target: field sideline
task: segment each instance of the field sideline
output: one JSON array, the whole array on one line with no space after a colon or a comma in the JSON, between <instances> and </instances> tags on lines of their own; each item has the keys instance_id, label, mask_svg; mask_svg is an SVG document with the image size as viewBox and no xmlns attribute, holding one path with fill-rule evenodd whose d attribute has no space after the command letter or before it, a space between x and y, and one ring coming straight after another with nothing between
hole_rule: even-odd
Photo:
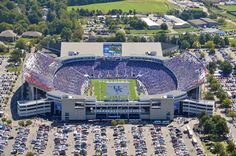
<instances>
[{"instance_id":1,"label":"field sideline","mask_svg":"<svg viewBox=\"0 0 236 156\"><path fill-rule=\"evenodd\" d=\"M130 10L136 10L137 13L166 13L167 11L172 9L176 7L167 0L126 0L118 2L100 3L92 4L80 6L70 6L67 8L69 12L72 8L76 9L81 8L91 10L101 10L105 13L106 13L110 10L115 9L120 9L126 12L127 12Z\"/></svg>"},{"instance_id":2,"label":"field sideline","mask_svg":"<svg viewBox=\"0 0 236 156\"><path fill-rule=\"evenodd\" d=\"M94 96L98 99L96 100L102 101L107 99L106 96L106 81L108 80L90 80L91 85L93 89L93 92ZM137 100L138 98L136 91L136 82L137 84L136 80L128 80L130 85L130 93L129 100ZM125 80L114 79L110 81L120 82L118 81L123 81Z\"/></svg>"}]
</instances>

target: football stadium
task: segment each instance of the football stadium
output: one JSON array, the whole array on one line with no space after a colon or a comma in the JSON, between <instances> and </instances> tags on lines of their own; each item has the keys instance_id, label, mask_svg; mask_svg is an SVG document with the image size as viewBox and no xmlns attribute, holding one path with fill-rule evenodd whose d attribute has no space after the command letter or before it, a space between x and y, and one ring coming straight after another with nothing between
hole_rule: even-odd
<instances>
[{"instance_id":1,"label":"football stadium","mask_svg":"<svg viewBox=\"0 0 236 156\"><path fill-rule=\"evenodd\" d=\"M17 108L19 117L33 116L40 114L48 114L58 118L63 121L74 120L93 120L128 119L151 120L172 120L174 116L183 113L183 108L182 101L186 100L197 101L201 98L201 86L205 80L206 70L202 63L194 56L186 52L171 58L163 57L162 52L161 43L83 43L63 42L61 45L60 57L53 57L48 54L40 52L34 53L24 62L23 76L27 84L28 92L28 100L18 101Z\"/></svg>"}]
</instances>

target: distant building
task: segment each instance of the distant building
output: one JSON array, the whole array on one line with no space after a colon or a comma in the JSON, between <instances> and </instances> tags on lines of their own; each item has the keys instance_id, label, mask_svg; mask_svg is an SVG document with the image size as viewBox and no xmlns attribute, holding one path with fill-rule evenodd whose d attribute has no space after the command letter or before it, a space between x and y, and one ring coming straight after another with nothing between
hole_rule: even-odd
<instances>
[{"instance_id":1,"label":"distant building","mask_svg":"<svg viewBox=\"0 0 236 156\"><path fill-rule=\"evenodd\" d=\"M187 21L192 25L196 27L213 27L218 25L219 24L215 21L209 18L203 18L199 19L189 20Z\"/></svg>"},{"instance_id":2,"label":"distant building","mask_svg":"<svg viewBox=\"0 0 236 156\"><path fill-rule=\"evenodd\" d=\"M148 28L149 29L153 30L158 29L160 29L161 25L162 24L157 23L152 20L148 18L141 18L142 22L143 21L147 24Z\"/></svg>"},{"instance_id":3,"label":"distant building","mask_svg":"<svg viewBox=\"0 0 236 156\"><path fill-rule=\"evenodd\" d=\"M196 27L204 27L208 24L200 19L195 19L193 20L188 20L188 22L192 25Z\"/></svg>"},{"instance_id":4,"label":"distant building","mask_svg":"<svg viewBox=\"0 0 236 156\"><path fill-rule=\"evenodd\" d=\"M215 20L208 18L201 18L201 20L207 23L207 27L211 27L219 25L218 24Z\"/></svg>"},{"instance_id":5,"label":"distant building","mask_svg":"<svg viewBox=\"0 0 236 156\"><path fill-rule=\"evenodd\" d=\"M173 23L173 27L174 29L181 28L188 28L192 26L187 22L181 19L171 15L165 15L164 18L169 21Z\"/></svg>"},{"instance_id":6,"label":"distant building","mask_svg":"<svg viewBox=\"0 0 236 156\"><path fill-rule=\"evenodd\" d=\"M22 37L29 38L38 38L42 36L42 33L37 31L26 31L28 32L24 32L22 35Z\"/></svg>"},{"instance_id":7,"label":"distant building","mask_svg":"<svg viewBox=\"0 0 236 156\"><path fill-rule=\"evenodd\" d=\"M12 31L14 30L4 30L6 31L2 31L0 34L0 41L2 41L5 42L3 41L8 42L14 42L16 40L16 36L18 36Z\"/></svg>"}]
</instances>

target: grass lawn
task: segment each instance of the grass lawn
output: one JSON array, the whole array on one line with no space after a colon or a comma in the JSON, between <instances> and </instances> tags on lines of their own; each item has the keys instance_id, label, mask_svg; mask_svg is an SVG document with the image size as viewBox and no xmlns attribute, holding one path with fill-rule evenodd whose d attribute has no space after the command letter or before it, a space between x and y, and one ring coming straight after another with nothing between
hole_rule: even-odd
<instances>
[{"instance_id":1,"label":"grass lawn","mask_svg":"<svg viewBox=\"0 0 236 156\"><path fill-rule=\"evenodd\" d=\"M229 37L230 45L233 44L235 44L236 46L236 37Z\"/></svg>"},{"instance_id":2,"label":"grass lawn","mask_svg":"<svg viewBox=\"0 0 236 156\"><path fill-rule=\"evenodd\" d=\"M175 6L167 1L168 0L126 0L122 1L116 2L103 3L99 3L86 5L80 6L70 6L67 8L69 12L72 8L76 9L81 8L91 10L101 10L106 13L107 12L110 10L115 9L121 9L126 12L127 12L130 10L136 10L136 12L141 13L166 13L167 11L172 9L176 7Z\"/></svg>"},{"instance_id":3,"label":"grass lawn","mask_svg":"<svg viewBox=\"0 0 236 156\"><path fill-rule=\"evenodd\" d=\"M226 17L232 20L236 20L236 16L230 14L225 11L226 12L221 12L223 11L214 7L211 7L210 10L212 12L215 14L225 17ZM227 5L226 7L228 7Z\"/></svg>"},{"instance_id":4,"label":"grass lawn","mask_svg":"<svg viewBox=\"0 0 236 156\"><path fill-rule=\"evenodd\" d=\"M225 22L225 24L221 26L220 26L222 30L226 31L235 30L236 30L236 25L232 23L228 22Z\"/></svg>"},{"instance_id":5,"label":"grass lawn","mask_svg":"<svg viewBox=\"0 0 236 156\"><path fill-rule=\"evenodd\" d=\"M168 30L150 30L146 29L144 30L129 30L130 34L150 34L163 33L167 33L170 31Z\"/></svg>"},{"instance_id":6,"label":"grass lawn","mask_svg":"<svg viewBox=\"0 0 236 156\"><path fill-rule=\"evenodd\" d=\"M125 80L119 80L115 79L113 80L91 80L91 85L93 89L93 92L94 96L98 99L96 100L102 101L108 99L106 96L106 82L109 81L113 81L111 82L117 81L115 82L123 81L127 81ZM128 80L129 82L130 88L129 86L130 92L130 94L129 99L132 100L137 100L138 98L136 91L136 80Z\"/></svg>"},{"instance_id":7,"label":"grass lawn","mask_svg":"<svg viewBox=\"0 0 236 156\"><path fill-rule=\"evenodd\" d=\"M195 27L191 27L189 28L182 28L174 29L176 32L181 33L189 32L193 32L199 30Z\"/></svg>"},{"instance_id":8,"label":"grass lawn","mask_svg":"<svg viewBox=\"0 0 236 156\"><path fill-rule=\"evenodd\" d=\"M22 64L16 67L8 66L7 69L9 72L16 72L20 73L22 70Z\"/></svg>"},{"instance_id":9,"label":"grass lawn","mask_svg":"<svg viewBox=\"0 0 236 156\"><path fill-rule=\"evenodd\" d=\"M236 5L226 5L221 7L229 11L236 11Z\"/></svg>"},{"instance_id":10,"label":"grass lawn","mask_svg":"<svg viewBox=\"0 0 236 156\"><path fill-rule=\"evenodd\" d=\"M205 150L207 156L215 156L217 155L213 153L207 148L211 147L208 145L211 143L208 143L202 142L202 144ZM219 142L225 147L226 150L227 144L227 143L223 141ZM217 142L210 142L214 144L215 143Z\"/></svg>"}]
</instances>

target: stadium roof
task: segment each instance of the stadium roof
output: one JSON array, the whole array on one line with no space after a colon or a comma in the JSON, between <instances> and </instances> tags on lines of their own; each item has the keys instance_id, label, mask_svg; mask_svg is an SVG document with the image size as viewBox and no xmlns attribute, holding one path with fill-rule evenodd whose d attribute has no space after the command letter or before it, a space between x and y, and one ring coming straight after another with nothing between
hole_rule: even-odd
<instances>
[{"instance_id":1,"label":"stadium roof","mask_svg":"<svg viewBox=\"0 0 236 156\"><path fill-rule=\"evenodd\" d=\"M61 57L65 57L69 56L69 52L78 52L80 56L81 55L88 56L92 55L97 56L104 56L103 53L103 48L104 44L121 44L122 46L122 52L121 56L144 56L146 52L151 52L155 51L156 52L156 56L154 57L159 57L163 56L162 54L162 50L161 43L117 43L103 43L95 42L89 43L69 42L62 42L61 47Z\"/></svg>"}]
</instances>

